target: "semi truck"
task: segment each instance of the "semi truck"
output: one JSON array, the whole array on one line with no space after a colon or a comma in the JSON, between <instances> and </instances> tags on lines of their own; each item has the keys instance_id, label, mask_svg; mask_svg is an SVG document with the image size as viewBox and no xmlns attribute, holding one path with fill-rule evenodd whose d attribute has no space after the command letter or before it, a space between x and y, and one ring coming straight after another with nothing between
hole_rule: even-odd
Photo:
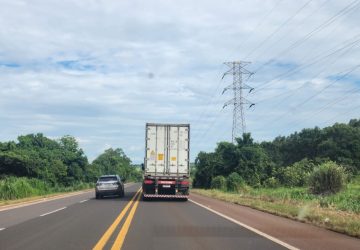
<instances>
[{"instance_id":1,"label":"semi truck","mask_svg":"<svg viewBox=\"0 0 360 250\"><path fill-rule=\"evenodd\" d=\"M190 139L190 124L173 124L147 123L145 130L145 155L143 167L143 176L142 191L143 199L145 200L153 198L175 198L187 201L189 194L189 175Z\"/></svg>"}]
</instances>

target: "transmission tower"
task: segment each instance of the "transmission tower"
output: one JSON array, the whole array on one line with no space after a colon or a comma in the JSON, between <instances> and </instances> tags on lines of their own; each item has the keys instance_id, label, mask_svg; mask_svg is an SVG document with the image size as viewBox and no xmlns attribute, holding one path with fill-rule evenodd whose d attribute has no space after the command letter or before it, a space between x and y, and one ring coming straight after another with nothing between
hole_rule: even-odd
<instances>
[{"instance_id":1,"label":"transmission tower","mask_svg":"<svg viewBox=\"0 0 360 250\"><path fill-rule=\"evenodd\" d=\"M244 105L249 105L249 107L256 105L243 97L243 89L249 89L249 93L255 89L243 83L245 80L249 79L253 73L252 73L244 68L250 62L236 61L233 62L225 62L224 64L228 66L230 69L224 73L222 79L227 75L233 75L233 83L224 89L222 93L223 95L227 90L232 89L233 91L233 97L230 101L225 102L223 108L231 104L233 105L233 115L232 138L232 142L235 142L235 138L240 136L246 132L246 126L244 112ZM246 79L245 79L244 75L247 75Z\"/></svg>"}]
</instances>

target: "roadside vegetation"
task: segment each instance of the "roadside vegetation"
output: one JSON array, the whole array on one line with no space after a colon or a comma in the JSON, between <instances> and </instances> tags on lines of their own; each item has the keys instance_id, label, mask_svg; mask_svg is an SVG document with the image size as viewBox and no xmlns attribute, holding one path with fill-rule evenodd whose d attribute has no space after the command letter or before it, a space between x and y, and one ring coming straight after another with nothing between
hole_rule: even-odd
<instances>
[{"instance_id":1,"label":"roadside vegetation","mask_svg":"<svg viewBox=\"0 0 360 250\"><path fill-rule=\"evenodd\" d=\"M137 181L141 179L141 173L139 168L132 165L130 160L125 154L122 149L107 149L90 164L82 149L80 148L75 138L71 136L64 136L58 140L54 140L46 137L42 134L31 134L23 136L19 136L17 142L12 141L0 143L0 201L17 199L35 196L41 196L54 193L74 191L83 189L92 188L98 176L105 174L118 174L127 181Z\"/></svg>"},{"instance_id":2,"label":"roadside vegetation","mask_svg":"<svg viewBox=\"0 0 360 250\"><path fill-rule=\"evenodd\" d=\"M310 223L360 238L360 120L352 120L347 124L338 124L322 129L317 128L304 130L286 137L278 137L270 142L255 143L249 133L243 134L242 138L237 138L236 143L220 142L213 153L200 152L196 158L193 182L194 192L220 199L248 206L279 215Z\"/></svg>"}]
</instances>

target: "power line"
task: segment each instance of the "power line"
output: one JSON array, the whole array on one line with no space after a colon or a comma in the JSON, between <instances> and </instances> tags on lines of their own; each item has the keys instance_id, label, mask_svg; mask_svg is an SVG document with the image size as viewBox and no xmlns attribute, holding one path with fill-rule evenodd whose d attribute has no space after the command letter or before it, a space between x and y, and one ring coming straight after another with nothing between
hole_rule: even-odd
<instances>
[{"instance_id":1,"label":"power line","mask_svg":"<svg viewBox=\"0 0 360 250\"><path fill-rule=\"evenodd\" d=\"M280 105L282 103L287 99L292 96L303 87L305 86L307 82L306 82L297 88L293 90L286 91L278 95L267 98L264 99L259 102L256 102L256 104L258 104L265 101L269 99L274 99L279 97L288 93L292 93L291 94L287 96L281 101L276 104L276 106ZM350 51L360 40L360 39L355 42L354 44L354 42L350 44L351 46L345 50L342 54L332 60L333 61L329 63L325 66L331 66L337 62L337 60ZM320 74L324 72L326 68L325 68L322 70L313 77L312 80L319 76ZM345 46L345 47L341 48L341 50L344 48L349 46ZM336 52L340 51L340 50L336 50ZM326 55L325 59L327 57ZM332 52L331 54L333 54ZM310 66L309 64L308 66Z\"/></svg>"},{"instance_id":2,"label":"power line","mask_svg":"<svg viewBox=\"0 0 360 250\"><path fill-rule=\"evenodd\" d=\"M347 5L342 9L334 15L318 26L303 37L293 43L288 47L279 53L275 58L278 58L299 46L305 42L318 32L327 27L331 24L336 21L336 19L354 10L359 7L360 2L357 1L359 0L354 0L354 1ZM262 69L264 67L276 60L273 58L266 62L256 69L254 73L256 73Z\"/></svg>"},{"instance_id":3,"label":"power line","mask_svg":"<svg viewBox=\"0 0 360 250\"><path fill-rule=\"evenodd\" d=\"M311 114L311 118L321 113L327 109L346 99L349 95L358 94L356 93L360 92L360 88L358 87L356 87L351 89L347 91L346 91L345 95L342 96L334 100L332 100L321 107L316 112ZM296 121L297 124L307 120L309 119L304 119L301 121ZM294 124L294 123L295 122L291 123ZM326 121L327 122L330 120ZM347 111L346 113L348 113Z\"/></svg>"},{"instance_id":4,"label":"power line","mask_svg":"<svg viewBox=\"0 0 360 250\"><path fill-rule=\"evenodd\" d=\"M338 75L341 74L341 77L334 79L331 83L326 86L321 90L314 95L313 95L311 99L322 92L329 87L333 85L337 82L345 78L353 72L360 67L360 64L357 65L348 71L344 74L343 72L339 73L338 74ZM278 121L289 113L289 111L288 111L279 116L274 119L269 123L267 124L272 124L276 121ZM304 104L308 101L310 100L309 97L308 99L291 109L296 109L300 106Z\"/></svg>"},{"instance_id":5,"label":"power line","mask_svg":"<svg viewBox=\"0 0 360 250\"><path fill-rule=\"evenodd\" d=\"M318 11L330 1L331 0L325 0L322 4L308 15L306 17L302 18L302 20L306 20L311 17L314 16L317 11ZM271 50L271 47L278 44L282 39L287 38L288 38L288 33L285 33L285 34L271 44L266 50ZM255 58L251 60L256 61L258 60L258 58L264 53L259 53L259 55ZM299 22L298 25L299 27Z\"/></svg>"},{"instance_id":6,"label":"power line","mask_svg":"<svg viewBox=\"0 0 360 250\"><path fill-rule=\"evenodd\" d=\"M245 56L245 59L249 58L253 53L261 47L277 33L284 27L294 18L308 5L314 0L309 0L303 5L291 16L286 20L274 31L269 35L253 49Z\"/></svg>"},{"instance_id":7,"label":"power line","mask_svg":"<svg viewBox=\"0 0 360 250\"><path fill-rule=\"evenodd\" d=\"M330 57L343 50L348 50L352 48L357 45L360 41L360 34L359 34L354 37L346 41L347 42L354 39L354 38L358 38L354 41L352 41L346 44L339 48L335 47L326 52L329 54L321 53L309 60L309 61L313 61L311 63L291 69L285 72L278 75L274 78L272 80L268 81L263 84L259 85L254 92L255 93L256 93L262 90L268 85L285 77L288 77L297 73L304 69L316 64ZM341 43L344 44L345 42Z\"/></svg>"},{"instance_id":8,"label":"power line","mask_svg":"<svg viewBox=\"0 0 360 250\"><path fill-rule=\"evenodd\" d=\"M270 10L270 11L266 13L257 25L251 30L250 35L246 36L246 38L242 40L242 42L238 47L240 51L245 43L246 45L246 43L252 35L258 28L262 26L266 19L276 10L278 6L283 0L278 0L274 5Z\"/></svg>"},{"instance_id":9,"label":"power line","mask_svg":"<svg viewBox=\"0 0 360 250\"><path fill-rule=\"evenodd\" d=\"M329 84L319 91L305 100L299 104L298 103L297 107L301 107L302 106L306 103L313 99L313 98L317 96L333 85L340 80L345 78L349 75L354 71L360 67L360 64L359 64L345 74L341 76L342 77L336 79L336 80Z\"/></svg>"}]
</instances>

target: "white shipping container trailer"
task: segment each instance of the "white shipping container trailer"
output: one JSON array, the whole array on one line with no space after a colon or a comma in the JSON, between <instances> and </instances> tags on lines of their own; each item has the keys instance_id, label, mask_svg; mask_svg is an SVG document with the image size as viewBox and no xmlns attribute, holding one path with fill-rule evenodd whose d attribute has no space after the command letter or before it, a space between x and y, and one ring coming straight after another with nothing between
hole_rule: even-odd
<instances>
[{"instance_id":1,"label":"white shipping container trailer","mask_svg":"<svg viewBox=\"0 0 360 250\"><path fill-rule=\"evenodd\" d=\"M189 162L190 128L190 124L170 124L146 123L145 142L144 177L142 188L143 190L143 198L179 198L187 200L189 193Z\"/></svg>"}]
</instances>

